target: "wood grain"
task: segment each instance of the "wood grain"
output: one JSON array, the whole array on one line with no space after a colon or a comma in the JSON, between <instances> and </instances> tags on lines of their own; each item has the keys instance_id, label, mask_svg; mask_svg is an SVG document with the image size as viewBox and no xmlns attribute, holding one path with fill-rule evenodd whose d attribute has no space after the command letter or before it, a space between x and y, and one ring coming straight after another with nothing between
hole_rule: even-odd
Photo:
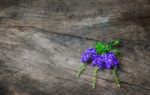
<instances>
[{"instance_id":1,"label":"wood grain","mask_svg":"<svg viewBox=\"0 0 150 95\"><path fill-rule=\"evenodd\" d=\"M150 1L148 0L77 0L1 0L0 9L0 83L0 95L61 95L59 94L68 95L150 95L150 44ZM82 76L78 80L75 76L75 71L79 68L81 52L88 47L92 47L96 41L106 41L120 37L123 41L123 45L121 46L121 50L124 56L119 58L121 66L119 72L122 82L122 88L117 88L109 71L99 71L98 78L97 89L93 89L90 83L93 69L89 65Z\"/></svg>"}]
</instances>

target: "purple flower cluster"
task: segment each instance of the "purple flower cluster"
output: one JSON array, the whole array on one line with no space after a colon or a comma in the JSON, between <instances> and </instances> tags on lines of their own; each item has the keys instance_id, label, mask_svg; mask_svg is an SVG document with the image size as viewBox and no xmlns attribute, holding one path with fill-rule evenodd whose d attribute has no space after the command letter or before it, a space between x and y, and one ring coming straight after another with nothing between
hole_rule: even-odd
<instances>
[{"instance_id":1,"label":"purple flower cluster","mask_svg":"<svg viewBox=\"0 0 150 95\"><path fill-rule=\"evenodd\" d=\"M104 69L104 68L108 69L112 69L114 67L118 67L119 66L119 62L117 58L113 52L111 52L104 54L98 54L96 53L96 49L94 48L89 48L87 49L86 50L86 51L82 53L81 58L81 62L86 63L90 61L92 61L92 66L95 67L96 66L100 69Z\"/></svg>"},{"instance_id":2,"label":"purple flower cluster","mask_svg":"<svg viewBox=\"0 0 150 95\"><path fill-rule=\"evenodd\" d=\"M96 52L95 48L87 48L89 49L85 49L87 50L81 54L81 61L82 63L86 63L93 60L94 56L96 56Z\"/></svg>"}]
</instances>

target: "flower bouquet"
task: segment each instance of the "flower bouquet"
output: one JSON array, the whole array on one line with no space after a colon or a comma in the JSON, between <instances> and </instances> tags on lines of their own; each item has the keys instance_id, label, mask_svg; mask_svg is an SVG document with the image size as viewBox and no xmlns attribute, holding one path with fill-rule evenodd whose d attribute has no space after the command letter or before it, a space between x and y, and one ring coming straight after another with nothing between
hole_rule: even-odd
<instances>
[{"instance_id":1,"label":"flower bouquet","mask_svg":"<svg viewBox=\"0 0 150 95\"><path fill-rule=\"evenodd\" d=\"M91 66L94 67L93 73L92 76L92 87L95 88L96 88L96 77L98 73L99 70L108 69L106 70L111 70L114 77L116 83L119 88L120 86L120 82L121 82L118 75L117 70L119 67L119 62L117 58L118 55L120 55L120 51L117 49L116 48L119 44L120 46L120 40L115 40L111 41L107 43L101 42L97 42L94 48L87 48L81 55L81 59L82 65L81 63L80 68L78 72L77 71L77 76L78 78L85 69L85 67L89 64L87 63L91 63Z\"/></svg>"}]
</instances>

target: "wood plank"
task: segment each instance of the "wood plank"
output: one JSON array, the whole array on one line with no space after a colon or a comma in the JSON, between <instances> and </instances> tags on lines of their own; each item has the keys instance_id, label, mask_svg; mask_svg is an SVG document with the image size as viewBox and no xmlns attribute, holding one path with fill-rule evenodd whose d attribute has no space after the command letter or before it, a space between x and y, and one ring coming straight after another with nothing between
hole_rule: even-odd
<instances>
[{"instance_id":1,"label":"wood plank","mask_svg":"<svg viewBox=\"0 0 150 95\"><path fill-rule=\"evenodd\" d=\"M77 0L1 0L0 7L0 78L0 95L61 95L59 94L68 95L138 95L149 95L150 93L150 45L149 41L150 41L150 0ZM90 82L91 82L92 67L88 66L87 69L82 76L78 80L75 76L75 71L79 68L81 52L88 47L92 47L96 41L102 40L105 41L116 38L122 38L124 42L121 50L124 56L120 58L121 68L119 74L123 82L121 88L117 88L113 80L112 74L108 71L99 72L98 79L97 89L92 89Z\"/></svg>"},{"instance_id":2,"label":"wood plank","mask_svg":"<svg viewBox=\"0 0 150 95\"><path fill-rule=\"evenodd\" d=\"M0 48L1 58L3 65L7 67L10 72L12 71L18 72L14 74L7 73L12 77L15 75L14 81L17 81L17 78L21 78L21 76L26 75L29 77L29 83L25 79L25 84L33 89L28 91L24 86L24 82L21 86L21 91L28 94L29 93L35 93L38 91L35 89L42 89L40 93L44 93L46 95L53 93L57 95L61 93L73 95L80 94L94 94L92 93L99 94L108 95L111 93L121 95L119 94L126 95L131 95L131 93L138 95L149 95L150 91L150 82L149 78L150 78L149 74L150 72L149 65L150 60L149 59L150 54L149 49L149 44L147 47L146 45L126 44L122 47L122 52L124 53L124 57L121 58L121 69L119 72L122 82L123 80L122 88L117 88L113 81L112 75L107 71L99 72L98 79L99 77L98 83L98 87L96 91L92 89L90 84L92 68L88 66L88 69L83 76L79 79L75 78L75 72L79 67L79 63L80 65L79 59L81 51L87 47L92 45L95 41L69 36L61 34L53 33L48 32L39 30L34 28L26 27L13 28L1 28L0 41ZM36 87L30 82L30 78L38 82L35 83ZM2 69L6 70L3 66ZM6 79L3 76L2 79ZM20 83L14 83L17 85ZM1 73L3 74L4 73L5 71ZM58 92L56 92L57 90L58 88ZM46 90L51 89L53 90ZM127 94L126 89L128 92ZM21 81L22 83L22 78Z\"/></svg>"},{"instance_id":3,"label":"wood plank","mask_svg":"<svg viewBox=\"0 0 150 95\"><path fill-rule=\"evenodd\" d=\"M16 3L11 0L9 0L6 2L3 1L3 4L2 9L6 9L5 10L1 10L0 14L1 20L1 26L9 27L10 26L31 26L49 31L49 32L53 32L69 34L78 36L83 37L89 37L89 38L102 40L116 38L120 37L124 39L129 39L132 41L146 41L146 44L149 40L149 38L143 34L147 34L143 32L147 32L149 31L150 17L150 9L149 0L133 0L135 1L128 0L124 1L116 0L105 0L107 1L101 0L92 0L74 1L70 0L60 1L47 0L25 1L16 1ZM102 10L102 13L97 11ZM10 6L9 3L13 3ZM72 18L69 18L71 14ZM139 34L140 35L135 35L135 34ZM135 33L138 32L140 33Z\"/></svg>"}]
</instances>

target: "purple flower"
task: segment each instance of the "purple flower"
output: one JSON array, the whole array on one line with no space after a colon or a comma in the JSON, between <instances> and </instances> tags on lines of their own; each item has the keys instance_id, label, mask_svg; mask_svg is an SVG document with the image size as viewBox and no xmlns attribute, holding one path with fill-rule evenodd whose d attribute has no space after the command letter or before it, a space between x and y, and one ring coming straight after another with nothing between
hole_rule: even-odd
<instances>
[{"instance_id":1,"label":"purple flower","mask_svg":"<svg viewBox=\"0 0 150 95\"><path fill-rule=\"evenodd\" d=\"M114 67L118 67L119 66L119 62L114 53L113 52L109 52L109 53L103 55L105 63L105 68L108 69L112 69Z\"/></svg>"},{"instance_id":2,"label":"purple flower","mask_svg":"<svg viewBox=\"0 0 150 95\"><path fill-rule=\"evenodd\" d=\"M96 53L96 49L94 48L89 48L85 50L81 55L81 61L82 63L86 63L90 61L92 61L92 64L91 64L94 68L96 66L100 69L106 68L107 69L112 69L114 67L118 67L119 66L119 62L114 53L112 52L111 52L104 54L98 54Z\"/></svg>"},{"instance_id":3,"label":"purple flower","mask_svg":"<svg viewBox=\"0 0 150 95\"><path fill-rule=\"evenodd\" d=\"M86 51L82 53L81 56L81 62L85 63L93 60L96 55L96 49L94 48L89 48L85 50Z\"/></svg>"},{"instance_id":4,"label":"purple flower","mask_svg":"<svg viewBox=\"0 0 150 95\"><path fill-rule=\"evenodd\" d=\"M113 52L109 52L109 53L98 55L97 55L93 58L92 65L94 68L96 66L100 69L106 68L107 69L112 69L114 67L118 67L119 66L119 62L114 53Z\"/></svg>"},{"instance_id":5,"label":"purple flower","mask_svg":"<svg viewBox=\"0 0 150 95\"><path fill-rule=\"evenodd\" d=\"M99 69L103 69L105 65L103 59L104 58L100 55L96 55L98 56L95 56L92 62L92 66L95 67L96 65Z\"/></svg>"},{"instance_id":6,"label":"purple flower","mask_svg":"<svg viewBox=\"0 0 150 95\"><path fill-rule=\"evenodd\" d=\"M84 53L81 54L81 62L84 63L88 62L90 58L90 55L89 54L84 52Z\"/></svg>"},{"instance_id":7,"label":"purple flower","mask_svg":"<svg viewBox=\"0 0 150 95\"><path fill-rule=\"evenodd\" d=\"M109 59L105 60L105 68L107 69L111 69L113 66L113 60L112 59Z\"/></svg>"}]
</instances>

